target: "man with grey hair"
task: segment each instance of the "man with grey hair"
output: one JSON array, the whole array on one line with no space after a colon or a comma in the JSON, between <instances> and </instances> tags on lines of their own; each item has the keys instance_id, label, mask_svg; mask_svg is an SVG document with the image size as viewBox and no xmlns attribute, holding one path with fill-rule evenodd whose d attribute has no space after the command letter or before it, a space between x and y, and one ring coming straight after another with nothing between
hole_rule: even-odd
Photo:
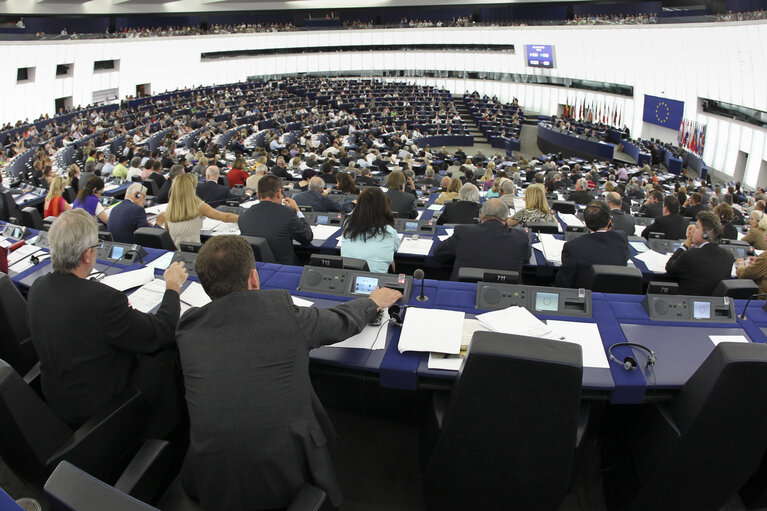
<instances>
[{"instance_id":1,"label":"man with grey hair","mask_svg":"<svg viewBox=\"0 0 767 511\"><path fill-rule=\"evenodd\" d=\"M315 176L310 179L307 191L296 194L293 198L299 206L310 206L312 211L331 212L342 212L346 213L351 212L356 201L350 201L342 203L337 202L329 198L325 194L325 183L322 178Z\"/></svg>"},{"instance_id":2,"label":"man with grey hair","mask_svg":"<svg viewBox=\"0 0 767 511\"><path fill-rule=\"evenodd\" d=\"M419 184L426 186L430 188L439 187L441 186L441 182L435 176L435 171L431 168L427 168L423 179L419 180Z\"/></svg>"},{"instance_id":3,"label":"man with grey hair","mask_svg":"<svg viewBox=\"0 0 767 511\"><path fill-rule=\"evenodd\" d=\"M454 261L451 279L457 281L459 269L463 267L520 271L523 264L531 257L531 249L528 237L522 229L512 228L507 225L509 207L501 200L496 198L487 200L482 207L480 223L475 225L457 225L452 236L437 246L433 255L444 263L449 264Z\"/></svg>"},{"instance_id":4,"label":"man with grey hair","mask_svg":"<svg viewBox=\"0 0 767 511\"><path fill-rule=\"evenodd\" d=\"M231 194L227 186L219 184L218 181L220 175L220 171L218 167L213 165L208 167L205 173L206 177L205 181L197 185L197 196L212 207L215 208L226 203L227 200L235 198ZM223 180L227 183L229 181Z\"/></svg>"},{"instance_id":5,"label":"man with grey hair","mask_svg":"<svg viewBox=\"0 0 767 511\"><path fill-rule=\"evenodd\" d=\"M130 167L128 169L126 178L129 182L135 177L141 178L142 171L140 167L141 167L142 158L140 156L136 156L131 159L130 163Z\"/></svg>"},{"instance_id":6,"label":"man with grey hair","mask_svg":"<svg viewBox=\"0 0 767 511\"><path fill-rule=\"evenodd\" d=\"M590 203L594 198L588 190L588 182L585 178L577 179L575 190L568 195L567 200L575 202L577 204L585 205Z\"/></svg>"},{"instance_id":7,"label":"man with grey hair","mask_svg":"<svg viewBox=\"0 0 767 511\"><path fill-rule=\"evenodd\" d=\"M634 217L622 210L623 202L621 196L615 192L609 192L606 196L606 202L611 211L612 221L612 230L618 230L622 231L628 236L634 236L636 221Z\"/></svg>"},{"instance_id":8,"label":"man with grey hair","mask_svg":"<svg viewBox=\"0 0 767 511\"><path fill-rule=\"evenodd\" d=\"M500 199L510 208L514 208L515 188L514 184L511 180L506 178L502 178L499 187Z\"/></svg>"},{"instance_id":9,"label":"man with grey hair","mask_svg":"<svg viewBox=\"0 0 767 511\"><path fill-rule=\"evenodd\" d=\"M467 224L476 223L476 219L479 217L480 209L479 200L480 196L478 188L474 184L466 183L459 189L458 196L458 200L447 203L442 213L437 220L438 225L449 224Z\"/></svg>"},{"instance_id":10,"label":"man with grey hair","mask_svg":"<svg viewBox=\"0 0 767 511\"><path fill-rule=\"evenodd\" d=\"M111 209L107 226L110 233L112 233L114 241L132 244L136 243L134 233L139 227L150 227L144 206L147 190L141 183L132 183L126 191L124 200ZM162 213L160 223L164 225L164 215Z\"/></svg>"},{"instance_id":11,"label":"man with grey hair","mask_svg":"<svg viewBox=\"0 0 767 511\"><path fill-rule=\"evenodd\" d=\"M138 388L154 410L148 421L146 434L164 436L177 424L181 411L180 383L174 376L174 361L176 357L174 334L180 311L179 289L188 276L183 263L172 263L165 272L165 292L157 313L152 315L131 308L125 294L90 278L97 259L98 227L94 218L82 209L65 211L53 223L49 233L49 239L53 271L35 281L28 294L27 318L32 340L40 359L42 391L47 402L58 416L71 426L79 425L103 410L114 398L129 387ZM78 313L73 306L73 300L82 305Z\"/></svg>"}]
</instances>

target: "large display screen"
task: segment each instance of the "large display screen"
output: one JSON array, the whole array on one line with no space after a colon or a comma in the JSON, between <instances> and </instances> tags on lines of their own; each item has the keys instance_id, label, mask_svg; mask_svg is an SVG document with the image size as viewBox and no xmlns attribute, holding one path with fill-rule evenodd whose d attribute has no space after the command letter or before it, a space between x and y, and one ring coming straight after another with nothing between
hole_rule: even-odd
<instances>
[{"instance_id":1,"label":"large display screen","mask_svg":"<svg viewBox=\"0 0 767 511\"><path fill-rule=\"evenodd\" d=\"M526 45L526 51L527 67L536 67L554 69L554 50L552 45Z\"/></svg>"}]
</instances>

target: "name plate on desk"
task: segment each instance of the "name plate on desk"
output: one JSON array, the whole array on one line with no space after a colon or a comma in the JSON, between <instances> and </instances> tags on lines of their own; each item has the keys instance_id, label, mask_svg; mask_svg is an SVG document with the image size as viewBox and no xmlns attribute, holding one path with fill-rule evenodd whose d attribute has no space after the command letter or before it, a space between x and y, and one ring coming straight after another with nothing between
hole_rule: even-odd
<instances>
[{"instance_id":1,"label":"name plate on desk","mask_svg":"<svg viewBox=\"0 0 767 511\"><path fill-rule=\"evenodd\" d=\"M543 287L535 286L481 282L477 284L475 308L486 310L497 310L515 306L523 307L536 314L582 317L592 317L592 295L590 290L580 289Z\"/></svg>"},{"instance_id":2,"label":"name plate on desk","mask_svg":"<svg viewBox=\"0 0 767 511\"><path fill-rule=\"evenodd\" d=\"M436 231L436 223L431 220L413 220L401 218L395 218L395 223L394 227L397 232L427 234L433 235Z\"/></svg>"},{"instance_id":3,"label":"name plate on desk","mask_svg":"<svg viewBox=\"0 0 767 511\"><path fill-rule=\"evenodd\" d=\"M401 274L399 275L367 272L349 269L330 268L315 266L305 266L297 289L306 292L354 297L368 296L377 287L390 287L400 290L403 294L403 300L408 301L412 288L412 277Z\"/></svg>"},{"instance_id":4,"label":"name plate on desk","mask_svg":"<svg viewBox=\"0 0 767 511\"><path fill-rule=\"evenodd\" d=\"M733 300L728 297L715 297L672 295L648 295L643 299L642 304L652 320L657 321L697 322L709 323L736 323Z\"/></svg>"}]
</instances>

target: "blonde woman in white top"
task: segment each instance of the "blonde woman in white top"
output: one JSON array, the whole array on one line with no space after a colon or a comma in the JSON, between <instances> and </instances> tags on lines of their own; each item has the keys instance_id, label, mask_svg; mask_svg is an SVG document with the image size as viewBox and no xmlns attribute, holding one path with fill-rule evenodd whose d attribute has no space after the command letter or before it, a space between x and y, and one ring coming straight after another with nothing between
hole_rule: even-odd
<instances>
[{"instance_id":1,"label":"blonde woman in white top","mask_svg":"<svg viewBox=\"0 0 767 511\"><path fill-rule=\"evenodd\" d=\"M168 204L165 214L167 223L167 228L170 233L174 243L178 247L181 242L200 243L200 233L204 217L230 223L237 223L238 215L219 211L211 207L196 195L197 179L196 175L190 173L180 175L173 179L170 192Z\"/></svg>"}]
</instances>

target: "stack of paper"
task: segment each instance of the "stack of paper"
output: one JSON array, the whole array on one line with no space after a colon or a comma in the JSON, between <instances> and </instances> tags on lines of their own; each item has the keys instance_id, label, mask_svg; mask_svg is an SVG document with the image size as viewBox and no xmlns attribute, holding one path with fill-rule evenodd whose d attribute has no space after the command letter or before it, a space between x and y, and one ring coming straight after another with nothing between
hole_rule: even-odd
<instances>
[{"instance_id":1,"label":"stack of paper","mask_svg":"<svg viewBox=\"0 0 767 511\"><path fill-rule=\"evenodd\" d=\"M500 333L513 334L533 337L558 338L550 328L525 308L517 306L512 306L507 308L478 315L477 319L483 326L492 331Z\"/></svg>"},{"instance_id":2,"label":"stack of paper","mask_svg":"<svg viewBox=\"0 0 767 511\"><path fill-rule=\"evenodd\" d=\"M635 256L635 259L639 260L645 263L649 271L656 273L666 273L666 264L673 254L662 254L653 250L649 250Z\"/></svg>"},{"instance_id":3,"label":"stack of paper","mask_svg":"<svg viewBox=\"0 0 767 511\"><path fill-rule=\"evenodd\" d=\"M546 325L553 330L554 336L564 341L579 344L582 349L582 362L584 367L605 368L609 368L609 365L597 323L590 323L548 320Z\"/></svg>"},{"instance_id":4,"label":"stack of paper","mask_svg":"<svg viewBox=\"0 0 767 511\"><path fill-rule=\"evenodd\" d=\"M134 292L128 296L129 304L135 309L147 313L159 305L161 302L165 292L165 281L161 279L155 279L145 284Z\"/></svg>"},{"instance_id":5,"label":"stack of paper","mask_svg":"<svg viewBox=\"0 0 767 511\"><path fill-rule=\"evenodd\" d=\"M137 270L109 275L106 276L99 281L119 291L123 291L140 286L142 286L154 279L154 272L153 268L148 267L144 267Z\"/></svg>"},{"instance_id":6,"label":"stack of paper","mask_svg":"<svg viewBox=\"0 0 767 511\"><path fill-rule=\"evenodd\" d=\"M513 201L515 211L519 211L525 209L526 205L525 199L519 198L514 198Z\"/></svg>"},{"instance_id":7,"label":"stack of paper","mask_svg":"<svg viewBox=\"0 0 767 511\"><path fill-rule=\"evenodd\" d=\"M182 302L194 307L201 307L211 302L210 297L205 292L201 284L191 280L185 290L181 293L180 298Z\"/></svg>"},{"instance_id":8,"label":"stack of paper","mask_svg":"<svg viewBox=\"0 0 767 511\"><path fill-rule=\"evenodd\" d=\"M23 245L12 252L8 253L8 267L17 273L21 273L34 266L35 266L30 260L31 255L35 254L39 257L47 257L42 250L37 247L26 244L28 245Z\"/></svg>"},{"instance_id":9,"label":"stack of paper","mask_svg":"<svg viewBox=\"0 0 767 511\"><path fill-rule=\"evenodd\" d=\"M313 233L314 239L321 240L325 240L330 238L336 235L340 228L341 227L336 226L326 225L315 225L311 227Z\"/></svg>"},{"instance_id":10,"label":"stack of paper","mask_svg":"<svg viewBox=\"0 0 767 511\"><path fill-rule=\"evenodd\" d=\"M710 339L716 347L720 342L735 342L748 343L749 341L745 336L741 335L709 335Z\"/></svg>"},{"instance_id":11,"label":"stack of paper","mask_svg":"<svg viewBox=\"0 0 767 511\"><path fill-rule=\"evenodd\" d=\"M431 237L415 239L408 237L404 237L401 242L399 249L396 251L400 253L422 255L428 255L434 242L433 238Z\"/></svg>"},{"instance_id":12,"label":"stack of paper","mask_svg":"<svg viewBox=\"0 0 767 511\"><path fill-rule=\"evenodd\" d=\"M400 336L398 348L401 353L408 351L429 352L456 354L460 353L463 325L465 314L462 312L437 309L423 309L410 307L406 313Z\"/></svg>"},{"instance_id":13,"label":"stack of paper","mask_svg":"<svg viewBox=\"0 0 767 511\"><path fill-rule=\"evenodd\" d=\"M542 246L542 251L547 261L557 264L561 264L562 260L562 252L565 242L562 240L556 239L553 234L539 233L539 239Z\"/></svg>"},{"instance_id":14,"label":"stack of paper","mask_svg":"<svg viewBox=\"0 0 767 511\"><path fill-rule=\"evenodd\" d=\"M558 213L559 218L568 226L572 226L581 227L585 225L576 215L572 214L568 214Z\"/></svg>"}]
</instances>

